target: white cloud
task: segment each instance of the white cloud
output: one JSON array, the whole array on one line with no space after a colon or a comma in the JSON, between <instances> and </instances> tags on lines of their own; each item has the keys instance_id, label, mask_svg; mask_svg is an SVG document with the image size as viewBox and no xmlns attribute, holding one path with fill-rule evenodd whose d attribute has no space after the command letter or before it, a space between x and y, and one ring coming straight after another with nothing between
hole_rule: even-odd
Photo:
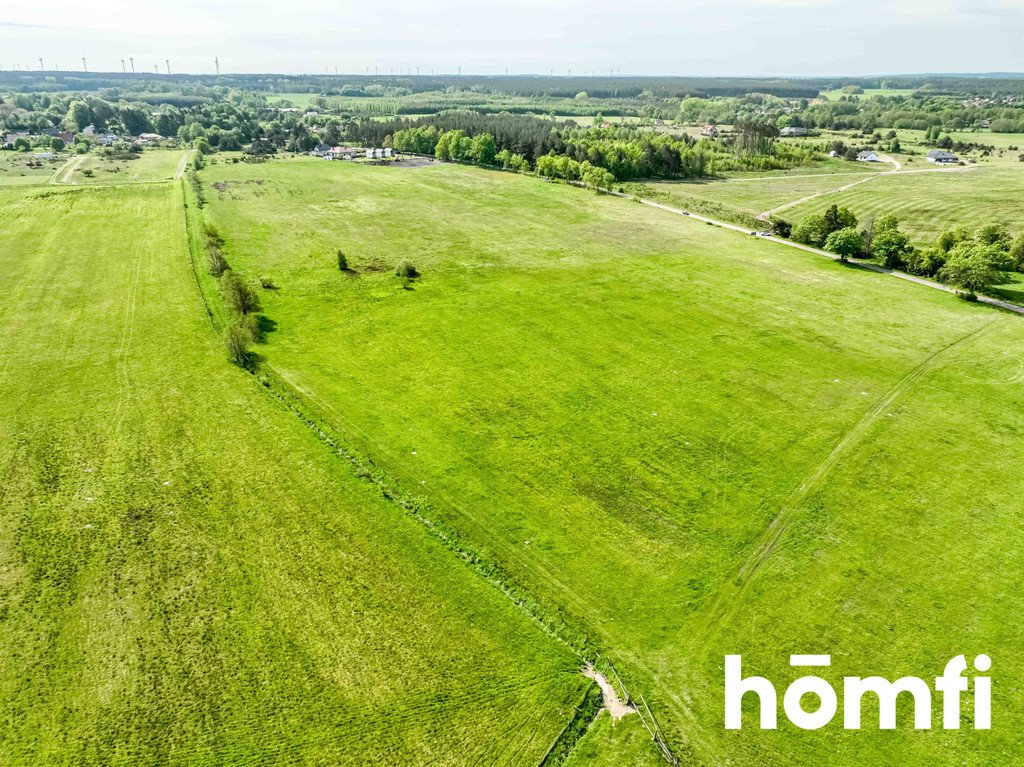
<instances>
[{"instance_id":1,"label":"white cloud","mask_svg":"<svg viewBox=\"0 0 1024 767\"><path fill-rule=\"evenodd\" d=\"M214 53L231 71L363 71L367 67L453 71L460 65L468 72L598 70L658 74L848 74L927 71L1024 69L1024 48L1017 43L1020 0L681 0L677 2L602 0L381 0L377 2L290 0L286 3L249 0L158 2L154 0L95 0L87 4L65 0L35 0L9 4L0 27L0 66L32 66L40 54L49 63L75 68L84 53L94 69L118 70L123 55L154 63L170 58L176 71L211 71Z\"/></svg>"}]
</instances>

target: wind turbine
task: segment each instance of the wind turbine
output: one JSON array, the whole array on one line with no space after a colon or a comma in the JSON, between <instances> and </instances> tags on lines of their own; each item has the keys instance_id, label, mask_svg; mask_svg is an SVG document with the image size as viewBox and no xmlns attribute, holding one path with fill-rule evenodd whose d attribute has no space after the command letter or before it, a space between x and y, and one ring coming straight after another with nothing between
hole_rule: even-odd
<instances>
[{"instance_id":1,"label":"wind turbine","mask_svg":"<svg viewBox=\"0 0 1024 767\"><path fill-rule=\"evenodd\" d=\"M134 58L133 57L129 57L131 68L132 73L135 74Z\"/></svg>"},{"instance_id":2,"label":"wind turbine","mask_svg":"<svg viewBox=\"0 0 1024 767\"><path fill-rule=\"evenodd\" d=\"M125 61L125 60L122 56L121 60L123 73L127 72Z\"/></svg>"},{"instance_id":3,"label":"wind turbine","mask_svg":"<svg viewBox=\"0 0 1024 767\"><path fill-rule=\"evenodd\" d=\"M220 72L219 63L219 59L216 54L215 57L215 63L216 73L219 77Z\"/></svg>"},{"instance_id":4,"label":"wind turbine","mask_svg":"<svg viewBox=\"0 0 1024 767\"><path fill-rule=\"evenodd\" d=\"M84 55L82 56L83 70L84 72L88 72L86 60L85 56Z\"/></svg>"},{"instance_id":5,"label":"wind turbine","mask_svg":"<svg viewBox=\"0 0 1024 767\"><path fill-rule=\"evenodd\" d=\"M44 71L43 57L39 57L40 70L43 71Z\"/></svg>"},{"instance_id":6,"label":"wind turbine","mask_svg":"<svg viewBox=\"0 0 1024 767\"><path fill-rule=\"evenodd\" d=\"M170 59L165 59L165 63L167 70L167 74L170 75L169 60Z\"/></svg>"}]
</instances>

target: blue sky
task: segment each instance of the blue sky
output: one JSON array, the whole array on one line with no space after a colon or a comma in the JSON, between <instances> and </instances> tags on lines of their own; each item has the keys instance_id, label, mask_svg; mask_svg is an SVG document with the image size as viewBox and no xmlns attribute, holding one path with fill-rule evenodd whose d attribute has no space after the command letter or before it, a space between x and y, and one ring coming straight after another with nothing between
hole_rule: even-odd
<instances>
[{"instance_id":1,"label":"blue sky","mask_svg":"<svg viewBox=\"0 0 1024 767\"><path fill-rule=\"evenodd\" d=\"M91 70L120 71L122 57L135 56L136 68L149 70L169 57L173 71L212 72L215 53L226 72L350 72L411 70L492 74L585 72L662 75L810 75L945 72L1024 71L1024 0L629 0L502 0L498 2L443 0L347 2L219 0L215 2L132 0L34 0L9 4L0 18L0 68L36 68L41 55L47 68L79 69L84 54Z\"/></svg>"}]
</instances>

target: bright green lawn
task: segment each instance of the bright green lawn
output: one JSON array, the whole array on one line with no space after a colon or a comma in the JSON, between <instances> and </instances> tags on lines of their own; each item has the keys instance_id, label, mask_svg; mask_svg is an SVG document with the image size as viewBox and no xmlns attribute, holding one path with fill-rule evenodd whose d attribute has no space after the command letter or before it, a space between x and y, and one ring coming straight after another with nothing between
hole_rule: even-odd
<instances>
[{"instance_id":1,"label":"bright green lawn","mask_svg":"<svg viewBox=\"0 0 1024 767\"><path fill-rule=\"evenodd\" d=\"M975 227L991 222L1000 222L1015 231L1024 230L1024 165L1001 164L979 167L968 172L918 173L903 173L884 176L843 192L822 196L788 210L786 215L795 222L834 203L847 206L861 219L893 212L901 219L902 226L918 243L931 242L942 231L963 224ZM921 162L915 169L924 169L928 164Z\"/></svg>"},{"instance_id":2,"label":"bright green lawn","mask_svg":"<svg viewBox=\"0 0 1024 767\"><path fill-rule=\"evenodd\" d=\"M1024 485L1024 382L1020 360L1022 320L933 291L623 201L522 177L462 167L377 168L303 160L216 166L204 171L210 220L224 236L227 259L245 276L270 275L280 287L264 304L277 327L259 353L363 453L427 499L435 512L498 558L516 578L613 658L634 693L644 694L680 752L703 764L898 765L1024 763L1021 634L1020 576L1024 563L1019 507ZM790 652L831 651L838 665L833 674L935 675L950 657L983 649L997 659L996 728L990 733L841 732L841 723L811 737L785 724L777 733L725 733L722 720L722 656L735 651L784 684ZM389 272L406 257L425 275L407 290ZM338 273L334 253L345 250L355 272Z\"/></svg>"},{"instance_id":3,"label":"bright green lawn","mask_svg":"<svg viewBox=\"0 0 1024 767\"><path fill-rule=\"evenodd\" d=\"M178 186L152 184L133 187L0 192L0 257L5 293L0 310L0 650L0 762L4 767L186 765L537 765L589 683L577 672L578 662L441 544L335 455L249 376L231 365L211 329L191 271Z\"/></svg>"}]
</instances>

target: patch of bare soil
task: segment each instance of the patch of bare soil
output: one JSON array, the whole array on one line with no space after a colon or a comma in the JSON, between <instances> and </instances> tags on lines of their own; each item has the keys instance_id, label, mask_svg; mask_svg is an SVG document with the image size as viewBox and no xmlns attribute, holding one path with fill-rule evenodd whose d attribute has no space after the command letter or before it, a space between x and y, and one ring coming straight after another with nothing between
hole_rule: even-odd
<instances>
[{"instance_id":1,"label":"patch of bare soil","mask_svg":"<svg viewBox=\"0 0 1024 767\"><path fill-rule=\"evenodd\" d=\"M620 699L618 694L614 687L605 676L589 665L584 668L582 673L587 677L597 682L601 690L604 706L609 712L613 720L617 720L629 714L636 713L636 709Z\"/></svg>"}]
</instances>

